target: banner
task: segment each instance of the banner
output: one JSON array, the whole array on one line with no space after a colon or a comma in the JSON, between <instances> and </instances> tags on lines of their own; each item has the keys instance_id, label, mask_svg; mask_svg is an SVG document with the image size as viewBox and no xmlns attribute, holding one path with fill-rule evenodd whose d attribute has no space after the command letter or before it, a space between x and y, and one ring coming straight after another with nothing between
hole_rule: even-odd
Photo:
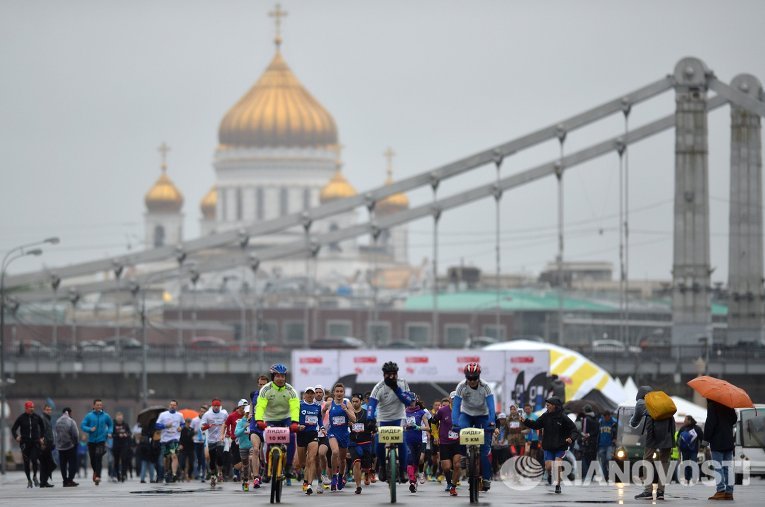
<instances>
[{"instance_id":1,"label":"banner","mask_svg":"<svg viewBox=\"0 0 765 507\"><path fill-rule=\"evenodd\" d=\"M507 411L511 404L516 404L520 410L525 403L531 403L534 411L544 408L544 398L550 364L550 356L548 350L537 350L533 351L505 351L503 402L502 411ZM501 353L497 351L493 353Z\"/></svg>"},{"instance_id":2,"label":"banner","mask_svg":"<svg viewBox=\"0 0 765 507\"><path fill-rule=\"evenodd\" d=\"M328 390L336 382L340 376L338 369L338 350L292 350L292 365L288 381L299 393L308 386L313 386L320 384Z\"/></svg>"}]
</instances>

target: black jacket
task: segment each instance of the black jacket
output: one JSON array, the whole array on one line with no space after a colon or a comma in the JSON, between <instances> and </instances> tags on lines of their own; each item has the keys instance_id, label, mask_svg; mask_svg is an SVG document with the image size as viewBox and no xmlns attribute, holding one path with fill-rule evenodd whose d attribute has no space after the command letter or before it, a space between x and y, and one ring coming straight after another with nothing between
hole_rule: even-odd
<instances>
[{"instance_id":1,"label":"black jacket","mask_svg":"<svg viewBox=\"0 0 765 507\"><path fill-rule=\"evenodd\" d=\"M39 441L40 438L44 437L45 431L45 426L41 416L35 413L27 414L27 412L20 414L11 428L12 436L15 440L18 430L22 440L26 440Z\"/></svg>"},{"instance_id":2,"label":"black jacket","mask_svg":"<svg viewBox=\"0 0 765 507\"><path fill-rule=\"evenodd\" d=\"M113 438L113 447L126 447L130 446L132 438L132 431L128 424L124 421L121 423L114 422L112 434Z\"/></svg>"},{"instance_id":3,"label":"black jacket","mask_svg":"<svg viewBox=\"0 0 765 507\"><path fill-rule=\"evenodd\" d=\"M674 441L675 425L673 417L656 421L650 417L647 410L645 400L645 395L654 390L649 386L641 386L636 397L636 402L635 411L629 422L631 427L637 428L644 424L642 431L646 434L645 447L652 449L670 449L674 447Z\"/></svg>"},{"instance_id":4,"label":"black jacket","mask_svg":"<svg viewBox=\"0 0 765 507\"><path fill-rule=\"evenodd\" d=\"M733 433L733 429L737 421L737 417L735 410L720 404L712 400L708 400L708 408L704 431L704 439L709 443L711 451L729 451L733 450L735 446Z\"/></svg>"},{"instance_id":5,"label":"black jacket","mask_svg":"<svg viewBox=\"0 0 765 507\"><path fill-rule=\"evenodd\" d=\"M569 445L566 441L567 437L573 441L578 437L579 433L574 423L564 414L559 407L553 412L545 412L535 421L529 418L523 419L523 424L528 427L537 430L543 430L542 441L542 446L543 450L552 451L559 451L568 449Z\"/></svg>"},{"instance_id":6,"label":"black jacket","mask_svg":"<svg viewBox=\"0 0 765 507\"><path fill-rule=\"evenodd\" d=\"M598 420L591 416L585 416L581 418L582 426L582 434L580 438L580 444L583 452L596 453L598 447L600 432L600 426ZM584 433L589 433L589 438L584 437Z\"/></svg>"}]
</instances>

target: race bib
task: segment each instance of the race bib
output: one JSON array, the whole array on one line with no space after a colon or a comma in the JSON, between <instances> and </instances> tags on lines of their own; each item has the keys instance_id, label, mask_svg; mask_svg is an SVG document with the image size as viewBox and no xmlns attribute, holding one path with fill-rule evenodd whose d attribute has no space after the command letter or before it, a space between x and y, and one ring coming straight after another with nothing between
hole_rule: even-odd
<instances>
[{"instance_id":1,"label":"race bib","mask_svg":"<svg viewBox=\"0 0 765 507\"><path fill-rule=\"evenodd\" d=\"M355 432L363 432L364 430L364 424L362 423L353 423L352 427L352 431Z\"/></svg>"},{"instance_id":2,"label":"race bib","mask_svg":"<svg viewBox=\"0 0 765 507\"><path fill-rule=\"evenodd\" d=\"M338 426L345 425L346 423L346 417L344 416L333 416L332 419L332 423L334 426Z\"/></svg>"},{"instance_id":3,"label":"race bib","mask_svg":"<svg viewBox=\"0 0 765 507\"><path fill-rule=\"evenodd\" d=\"M416 421L415 417L411 416L407 416L406 419L407 426L416 426Z\"/></svg>"},{"instance_id":4,"label":"race bib","mask_svg":"<svg viewBox=\"0 0 765 507\"><path fill-rule=\"evenodd\" d=\"M429 440L428 437L427 433L423 431L422 434L422 443L427 444Z\"/></svg>"},{"instance_id":5,"label":"race bib","mask_svg":"<svg viewBox=\"0 0 765 507\"><path fill-rule=\"evenodd\" d=\"M455 440L459 438L459 434L453 431L448 431L448 439L453 440Z\"/></svg>"},{"instance_id":6,"label":"race bib","mask_svg":"<svg viewBox=\"0 0 765 507\"><path fill-rule=\"evenodd\" d=\"M512 429L517 429L520 427L520 423L517 421L512 421L509 423L509 427Z\"/></svg>"},{"instance_id":7,"label":"race bib","mask_svg":"<svg viewBox=\"0 0 765 507\"><path fill-rule=\"evenodd\" d=\"M305 425L316 425L318 422L318 416L314 415L306 415L305 418Z\"/></svg>"}]
</instances>

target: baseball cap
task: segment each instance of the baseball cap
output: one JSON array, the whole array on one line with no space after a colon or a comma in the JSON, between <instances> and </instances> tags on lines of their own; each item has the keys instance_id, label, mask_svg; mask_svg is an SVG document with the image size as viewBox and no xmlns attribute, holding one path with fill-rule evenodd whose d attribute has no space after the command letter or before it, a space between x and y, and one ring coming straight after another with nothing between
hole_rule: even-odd
<instances>
[{"instance_id":1,"label":"baseball cap","mask_svg":"<svg viewBox=\"0 0 765 507\"><path fill-rule=\"evenodd\" d=\"M303 392L305 393L309 392L314 393L315 391L313 387L309 386L305 388Z\"/></svg>"},{"instance_id":2,"label":"baseball cap","mask_svg":"<svg viewBox=\"0 0 765 507\"><path fill-rule=\"evenodd\" d=\"M506 419L507 417L508 416L504 413L499 413L497 417L499 419Z\"/></svg>"},{"instance_id":3,"label":"baseball cap","mask_svg":"<svg viewBox=\"0 0 765 507\"><path fill-rule=\"evenodd\" d=\"M237 407L240 407L249 405L249 402L245 399L240 399L237 405Z\"/></svg>"},{"instance_id":4,"label":"baseball cap","mask_svg":"<svg viewBox=\"0 0 765 507\"><path fill-rule=\"evenodd\" d=\"M314 390L318 389L322 389L320 390L324 391L324 389L322 385L320 384L316 384L318 385L314 386Z\"/></svg>"}]
</instances>

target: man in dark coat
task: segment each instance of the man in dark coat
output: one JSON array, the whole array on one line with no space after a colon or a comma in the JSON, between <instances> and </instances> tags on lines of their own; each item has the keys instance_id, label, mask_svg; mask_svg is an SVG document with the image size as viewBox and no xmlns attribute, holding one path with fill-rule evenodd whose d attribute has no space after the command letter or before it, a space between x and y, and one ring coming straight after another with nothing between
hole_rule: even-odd
<instances>
[{"instance_id":1,"label":"man in dark coat","mask_svg":"<svg viewBox=\"0 0 765 507\"><path fill-rule=\"evenodd\" d=\"M584 413L581 419L581 434L579 442L582 454L581 460L582 462L582 476L583 480L590 476L589 472L592 462L597 459L597 455L600 432L600 426L598 421L595 416L595 413L591 405L584 406Z\"/></svg>"},{"instance_id":2,"label":"man in dark coat","mask_svg":"<svg viewBox=\"0 0 765 507\"><path fill-rule=\"evenodd\" d=\"M719 403L708 399L708 408L704 431L704 438L709 444L712 456L712 461L715 469L716 493L708 500L733 500L734 478L731 469L733 465L733 454L735 446L733 428L737 421L737 416L734 410Z\"/></svg>"},{"instance_id":3,"label":"man in dark coat","mask_svg":"<svg viewBox=\"0 0 765 507\"><path fill-rule=\"evenodd\" d=\"M654 390L649 386L641 386L637 392L635 411L629 423L632 428L638 428L642 424L646 439L643 460L654 463L654 479L658 484L656 499L663 500L665 487L663 478L667 475L671 452L674 445L673 439L674 433L674 418L671 417L667 419L656 421L652 419L647 410L645 400L645 395ZM636 499L653 500L653 484L649 483L645 487L643 492L635 496ZM659 472L658 466L661 466L663 473Z\"/></svg>"},{"instance_id":4,"label":"man in dark coat","mask_svg":"<svg viewBox=\"0 0 765 507\"><path fill-rule=\"evenodd\" d=\"M537 430L543 430L542 441L542 447L544 454L545 468L552 478L553 462L555 462L556 481L555 492L561 494L561 471L563 458L568 448L577 437L578 432L574 423L563 412L563 403L559 398L551 397L546 400L546 411L536 421L529 418L524 419L523 423L526 427Z\"/></svg>"}]
</instances>

